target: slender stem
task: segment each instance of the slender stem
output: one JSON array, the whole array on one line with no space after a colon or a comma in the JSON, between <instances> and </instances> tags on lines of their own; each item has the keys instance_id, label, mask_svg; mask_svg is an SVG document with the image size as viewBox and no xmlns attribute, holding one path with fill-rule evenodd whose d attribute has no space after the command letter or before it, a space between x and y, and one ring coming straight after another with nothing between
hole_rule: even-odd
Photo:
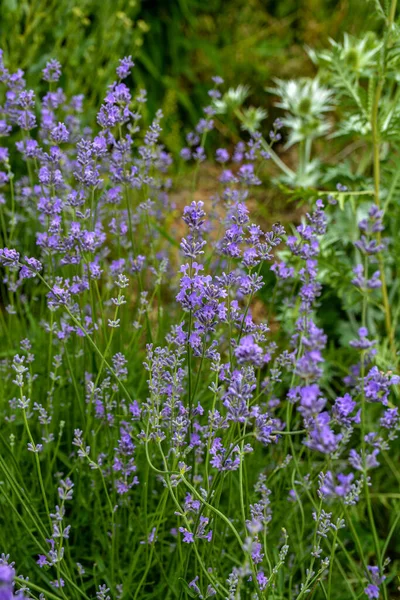
<instances>
[{"instance_id":1,"label":"slender stem","mask_svg":"<svg viewBox=\"0 0 400 600\"><path fill-rule=\"evenodd\" d=\"M244 500L243 479L243 470L244 448L244 440L242 440L240 448L239 480L239 492L241 512L242 520L244 529L246 532L246 523L245 504ZM261 590L258 582L256 569L250 552L249 554L249 560L252 573L252 577L258 598L263 598L263 594Z\"/></svg>"},{"instance_id":2,"label":"slender stem","mask_svg":"<svg viewBox=\"0 0 400 600\"><path fill-rule=\"evenodd\" d=\"M47 598L58 600L60 599L60 596L57 596L51 592L46 589L46 590L37 585L33 583L28 579L24 579L17 577L15 577L14 581L19 584L23 587L27 587L31 589L45 594Z\"/></svg>"},{"instance_id":3,"label":"slender stem","mask_svg":"<svg viewBox=\"0 0 400 600\"><path fill-rule=\"evenodd\" d=\"M379 540L374 518L372 507L367 474L366 434L367 432L366 415L365 378L365 352L362 352L361 361L361 380L362 384L361 391L361 440L364 482L364 488L366 500L368 517L373 537L375 549L381 577L383 574L383 566ZM362 306L362 325L365 329L366 325L368 302L368 297L364 292ZM368 257L366 254L364 268L365 276L368 277ZM382 581L384 599L387 600L387 592L385 583Z\"/></svg>"},{"instance_id":4,"label":"slender stem","mask_svg":"<svg viewBox=\"0 0 400 600\"><path fill-rule=\"evenodd\" d=\"M380 153L381 146L379 118L379 107L382 93L386 78L383 63L381 73L379 74L373 101L371 116L373 156L374 199L377 207L381 208L380 193L381 176ZM382 296L384 308L386 330L393 356L397 363L396 354L396 348L389 301L385 272L385 266L382 251L378 254L382 291ZM383 60L385 60L388 38L393 25L397 2L397 0L392 0L387 25L387 30L384 45L382 49ZM381 244L381 232L378 230L377 237L378 244Z\"/></svg>"},{"instance_id":5,"label":"slender stem","mask_svg":"<svg viewBox=\"0 0 400 600\"><path fill-rule=\"evenodd\" d=\"M48 504L41 471L40 461L37 450L34 450L35 461L36 465L39 483L41 490L42 495L45 509L50 525L50 531L52 526L49 508ZM22 410L24 422L28 435L30 441L33 449L35 449L35 445L30 429L25 409ZM20 388L21 399L22 401L22 388Z\"/></svg>"},{"instance_id":6,"label":"slender stem","mask_svg":"<svg viewBox=\"0 0 400 600\"><path fill-rule=\"evenodd\" d=\"M222 594L222 592L229 594L228 590L222 584L216 585L216 582L212 578L209 572L206 568L200 556L196 542L194 542L193 547L198 561L206 578L212 586L216 589L217 593ZM188 531L190 531L190 525L176 497L168 475L167 474L165 480L172 499L182 517ZM159 442L159 447L163 460L165 471L168 472L168 465L160 443ZM197 495L197 491L182 475L182 478L191 491ZM226 517L222 513L218 513L227 521L234 527ZM215 511L218 510L213 507L210 507Z\"/></svg>"},{"instance_id":7,"label":"slender stem","mask_svg":"<svg viewBox=\"0 0 400 600\"><path fill-rule=\"evenodd\" d=\"M328 600L331 600L332 579L334 560L336 548L338 530L336 527L334 534L334 539L333 539L331 551L329 565L328 587Z\"/></svg>"},{"instance_id":8,"label":"slender stem","mask_svg":"<svg viewBox=\"0 0 400 600\"><path fill-rule=\"evenodd\" d=\"M272 148L262 136L260 140L263 149L267 151L271 158L274 162L286 176L293 180L295 179L295 172L286 165L275 152ZM240 110L238 109L234 112L239 119L242 123L244 121L244 117Z\"/></svg>"},{"instance_id":9,"label":"slender stem","mask_svg":"<svg viewBox=\"0 0 400 600\"><path fill-rule=\"evenodd\" d=\"M392 0L390 8L388 23L388 30L390 31L392 27L394 22L397 4L397 0Z\"/></svg>"}]
</instances>

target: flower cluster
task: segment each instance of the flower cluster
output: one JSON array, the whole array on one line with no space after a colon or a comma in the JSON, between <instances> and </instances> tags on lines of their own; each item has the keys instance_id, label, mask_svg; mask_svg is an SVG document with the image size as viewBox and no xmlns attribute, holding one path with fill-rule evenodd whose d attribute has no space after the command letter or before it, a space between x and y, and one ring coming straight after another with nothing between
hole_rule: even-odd
<instances>
[{"instance_id":1,"label":"flower cluster","mask_svg":"<svg viewBox=\"0 0 400 600\"><path fill-rule=\"evenodd\" d=\"M0 358L4 453L0 453L0 504L13 509L5 531L27 530L26 556L16 544L15 553L29 571L30 580L17 576L5 556L0 559L0 598L46 597L104 599L171 595L204 598L310 597L321 587L327 597L377 597L391 585L373 513L375 497L369 492L384 456L388 464L400 426L400 415L394 400L400 380L396 359L381 341L382 252L391 246L383 237L385 213L374 204L359 223L360 239L344 248L355 274L343 280L353 301L343 325L345 342L331 334L322 313L329 297L330 228L341 206L308 195L308 207L290 229L255 209L265 187L265 168L270 158L280 161L271 146L280 142L285 122L303 142L307 126L316 138L327 128L323 115L331 106L331 92L311 82L276 84L282 107L297 118L273 122L267 143L260 129L266 114L244 105L249 90L242 86L224 93L222 78L214 77L209 103L179 156L185 184L181 194L176 191L174 158L162 144L163 112L151 116L145 91L128 87L134 63L130 56L121 59L91 128L82 96L67 98L61 86L61 64L51 59L42 72L47 91L39 98L26 85L23 72L9 73L0 54L1 105L0 136L6 140L0 151L0 207L2 294L0 325L5 345ZM218 120L231 110L241 116L245 139L213 152L217 173L214 191L198 196L196 185L209 158L208 133L217 136ZM374 548L366 553L357 536L363 526L374 533ZM367 515L353 525L351 511L365 510ZM381 477L382 497L392 481ZM374 552L378 566L365 568ZM363 588L362 572L369 581Z\"/></svg>"}]
</instances>

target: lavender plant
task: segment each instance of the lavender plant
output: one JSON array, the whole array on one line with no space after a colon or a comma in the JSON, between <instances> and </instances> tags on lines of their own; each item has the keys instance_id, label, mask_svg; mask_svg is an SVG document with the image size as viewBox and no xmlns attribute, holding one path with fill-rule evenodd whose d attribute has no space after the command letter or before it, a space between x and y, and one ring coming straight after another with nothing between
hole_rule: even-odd
<instances>
[{"instance_id":1,"label":"lavender plant","mask_svg":"<svg viewBox=\"0 0 400 600\"><path fill-rule=\"evenodd\" d=\"M399 562L396 531L399 519L398 504L398 365L394 327L397 313L388 295L397 296L391 246L388 212L381 207L379 182L368 203L355 203L365 195L345 189L306 191L308 210L289 228L257 217L254 200L265 185L265 165L284 164L275 149L287 127L292 129L289 143L302 143L301 182L309 184L312 143L326 128L287 117L275 121L267 138L259 130L266 112L242 107L247 89L224 92L222 78L214 77L210 103L181 153L181 162L186 162L184 194L176 194L173 159L161 144L162 114L157 112L149 129L140 126L146 91L129 89L124 82L134 65L130 56L121 60L91 129L83 124L84 100L80 95L68 99L58 84L62 66L53 59L42 72L50 88L41 99L26 87L22 70L12 74L1 59L0 78L3 85L0 130L5 142L0 150L2 303L0 503L0 598L167 598L284 599L395 598ZM218 172L214 195L200 197L197 188L201 165L209 156L206 142L227 109L236 111L248 131L234 148L221 147L214 153ZM343 257L342 281L347 337L342 346L324 330L320 310L336 263L329 264L333 251ZM291 85L276 83L284 96L283 109L304 111L306 93L322 93L316 83ZM353 198L352 236L333 239L344 210L343 197ZM315 119L322 116L335 93L326 89ZM390 13L384 49L389 51L394 14Z\"/></svg>"}]
</instances>

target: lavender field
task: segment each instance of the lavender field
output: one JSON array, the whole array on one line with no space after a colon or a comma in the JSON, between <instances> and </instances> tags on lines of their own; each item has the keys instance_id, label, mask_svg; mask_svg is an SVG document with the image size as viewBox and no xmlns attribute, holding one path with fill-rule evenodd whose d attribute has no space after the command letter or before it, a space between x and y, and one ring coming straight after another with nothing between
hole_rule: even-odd
<instances>
[{"instance_id":1,"label":"lavender field","mask_svg":"<svg viewBox=\"0 0 400 600\"><path fill-rule=\"evenodd\" d=\"M314 48L303 43L300 70L290 78L277 66L259 87L251 62L261 55L247 45L249 78L227 83L222 61L213 74L192 72L192 92L175 91L173 80L142 77L143 65L150 65L151 49L122 36L125 21L116 13L103 15L106 23L116 16L113 46L99 45L102 63L82 63L82 73L56 42L52 51L25 38L39 57L34 68L14 63L22 59L11 31L0 30L4 46L0 59L0 600L98 600L220 598L227 600L343 600L400 598L400 370L400 286L400 17L396 0L345 3L347 19L335 40L324 34ZM130 26L138 37L158 27L136 18ZM74 53L97 34L86 30L75 42ZM161 80L168 90L160 106L155 91ZM76 84L81 76L89 90L81 94ZM289 61L295 41L282 49ZM302 15L303 3L299 4L287 14ZM302 24L289 23L293 37ZM196 85L204 101L197 107ZM20 23L30 23L28 10ZM369 14L360 24L360 11ZM182 4L195 11L190 0Z\"/></svg>"}]
</instances>

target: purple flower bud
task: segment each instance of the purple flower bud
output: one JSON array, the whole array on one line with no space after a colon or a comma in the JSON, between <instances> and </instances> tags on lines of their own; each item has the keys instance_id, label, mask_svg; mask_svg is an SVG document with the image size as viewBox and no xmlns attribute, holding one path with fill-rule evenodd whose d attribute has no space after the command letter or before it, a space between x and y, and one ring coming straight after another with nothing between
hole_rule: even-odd
<instances>
[{"instance_id":1,"label":"purple flower bud","mask_svg":"<svg viewBox=\"0 0 400 600\"><path fill-rule=\"evenodd\" d=\"M59 121L58 125L51 130L50 136L52 140L53 141L58 144L60 143L67 142L69 138L69 134L68 130L64 124L60 122Z\"/></svg>"},{"instance_id":2,"label":"purple flower bud","mask_svg":"<svg viewBox=\"0 0 400 600\"><path fill-rule=\"evenodd\" d=\"M43 78L45 81L52 82L56 82L60 79L61 75L61 64L55 59L51 59L46 65L42 72Z\"/></svg>"},{"instance_id":3,"label":"purple flower bud","mask_svg":"<svg viewBox=\"0 0 400 600\"><path fill-rule=\"evenodd\" d=\"M119 60L119 65L116 70L117 75L120 79L124 79L128 77L131 71L131 70L135 65L133 61L131 56L128 56L123 58Z\"/></svg>"},{"instance_id":4,"label":"purple flower bud","mask_svg":"<svg viewBox=\"0 0 400 600\"><path fill-rule=\"evenodd\" d=\"M6 248L0 249L0 264L7 267L14 267L18 266L18 262L20 257L19 253L14 249L9 249L5 247Z\"/></svg>"}]
</instances>

